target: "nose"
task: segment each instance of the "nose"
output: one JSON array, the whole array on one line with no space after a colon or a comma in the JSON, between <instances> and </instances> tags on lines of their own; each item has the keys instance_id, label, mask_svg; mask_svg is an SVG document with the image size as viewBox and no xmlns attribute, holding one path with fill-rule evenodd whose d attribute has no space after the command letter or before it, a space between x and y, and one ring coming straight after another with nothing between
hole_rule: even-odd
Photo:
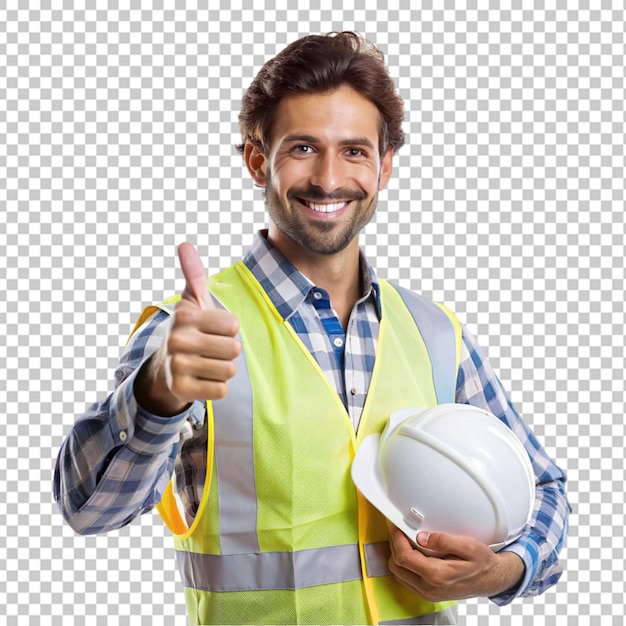
<instances>
[{"instance_id":1,"label":"nose","mask_svg":"<svg viewBox=\"0 0 626 626\"><path fill-rule=\"evenodd\" d=\"M314 167L311 179L311 184L321 188L328 194L345 185L346 180L346 165L339 155L335 154L331 151L319 152Z\"/></svg>"}]
</instances>

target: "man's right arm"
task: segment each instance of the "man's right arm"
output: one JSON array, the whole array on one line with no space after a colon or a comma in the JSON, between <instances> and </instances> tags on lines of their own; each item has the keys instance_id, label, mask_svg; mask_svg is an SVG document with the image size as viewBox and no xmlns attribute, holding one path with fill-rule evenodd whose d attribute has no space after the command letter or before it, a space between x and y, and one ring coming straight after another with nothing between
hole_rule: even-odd
<instances>
[{"instance_id":1,"label":"man's right arm","mask_svg":"<svg viewBox=\"0 0 626 626\"><path fill-rule=\"evenodd\" d=\"M124 526L141 514L152 509L158 502L172 474L182 432L187 427L188 419L199 424L204 417L204 403L200 401L185 406L179 414L164 418L148 412L137 402L134 389L138 379L150 366L167 334L169 315L160 309L132 337L121 358L115 376L115 390L102 402L96 402L79 418L60 449L54 474L54 496L66 520L75 531L81 534L92 534L106 532Z\"/></svg>"}]
</instances>

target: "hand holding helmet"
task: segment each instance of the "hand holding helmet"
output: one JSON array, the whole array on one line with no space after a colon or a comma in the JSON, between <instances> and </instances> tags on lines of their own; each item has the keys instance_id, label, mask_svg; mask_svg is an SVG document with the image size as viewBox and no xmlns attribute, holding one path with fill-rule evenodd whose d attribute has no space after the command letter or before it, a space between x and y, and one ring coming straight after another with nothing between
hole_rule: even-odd
<instances>
[{"instance_id":1,"label":"hand holding helmet","mask_svg":"<svg viewBox=\"0 0 626 626\"><path fill-rule=\"evenodd\" d=\"M446 555L438 558L425 555L421 549L416 549L403 532L389 523L391 554L388 565L390 571L398 581L422 597L432 602L438 602L478 597L491 597L512 589L519 585L525 571L524 561L515 553L504 550L494 553L487 544L471 537L447 534L422 532L417 535L421 547L424 541L434 553Z\"/></svg>"}]
</instances>

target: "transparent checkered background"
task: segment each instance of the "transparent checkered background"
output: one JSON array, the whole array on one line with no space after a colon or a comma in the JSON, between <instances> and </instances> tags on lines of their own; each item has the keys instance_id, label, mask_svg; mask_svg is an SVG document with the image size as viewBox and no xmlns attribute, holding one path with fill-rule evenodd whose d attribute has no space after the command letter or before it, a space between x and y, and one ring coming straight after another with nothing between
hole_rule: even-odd
<instances>
[{"instance_id":1,"label":"transparent checkered background","mask_svg":"<svg viewBox=\"0 0 626 626\"><path fill-rule=\"evenodd\" d=\"M622 624L624 613L624 100L624 14L619 2L541 2L426 2L376 3L358 0L314 2L305 10L296 2L237 0L177 10L116 9L92 0L81 8L63 9L23 1L10 8L0 2L0 280L4 303L0 317L0 397L6 409L0 427L3 452L0 462L0 622L10 624L185 625L182 590L174 567L172 545L155 513L110 536L79 538L64 524L50 496L53 465L61 441L85 406L108 393L120 348L142 307L182 287L174 248L185 239L195 242L213 270L239 259L264 221L263 205L232 146L238 140L237 117L242 93L263 62L300 35L353 28L376 41L385 52L406 105L407 144L397 159L395 177L362 241L380 273L450 305L479 337L519 408L550 451L568 471L573 523L563 558L567 571L558 586L541 597L499 608L483 599L461 603L462 624Z\"/></svg>"}]
</instances>

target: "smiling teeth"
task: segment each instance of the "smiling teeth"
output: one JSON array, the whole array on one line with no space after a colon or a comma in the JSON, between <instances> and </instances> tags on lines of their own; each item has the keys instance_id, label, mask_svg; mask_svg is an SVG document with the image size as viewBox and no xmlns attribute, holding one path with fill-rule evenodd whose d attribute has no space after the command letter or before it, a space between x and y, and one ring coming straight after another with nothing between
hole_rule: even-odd
<instances>
[{"instance_id":1,"label":"smiling teeth","mask_svg":"<svg viewBox=\"0 0 626 626\"><path fill-rule=\"evenodd\" d=\"M337 211L345 206L346 202L342 202L333 204L317 204L308 202L308 206L315 211L325 213L329 213Z\"/></svg>"}]
</instances>

